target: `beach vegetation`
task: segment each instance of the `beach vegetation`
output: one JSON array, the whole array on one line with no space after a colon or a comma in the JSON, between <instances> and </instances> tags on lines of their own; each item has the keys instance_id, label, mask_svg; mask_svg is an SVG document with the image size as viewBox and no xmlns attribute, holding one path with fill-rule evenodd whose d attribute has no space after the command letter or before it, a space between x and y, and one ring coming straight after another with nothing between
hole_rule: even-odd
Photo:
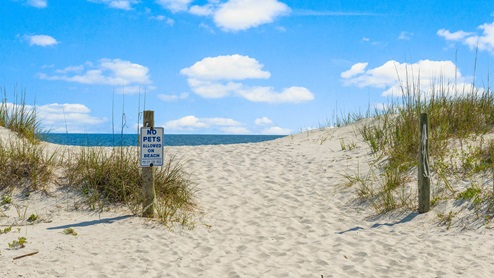
<instances>
[{"instance_id":1,"label":"beach vegetation","mask_svg":"<svg viewBox=\"0 0 494 278\"><path fill-rule=\"evenodd\" d=\"M474 84L458 86L445 82L440 78L438 83L425 90L420 89L420 80L411 80L408 76L401 79L400 90L388 104L365 114L351 114L339 122L343 124L356 122L355 129L368 145L375 158L369 165L371 175L363 179L361 174L345 177L349 184L357 184L356 191L357 197L369 200L377 213L384 213L397 209L412 209L417 206L416 195L417 166L419 143L419 117L421 113L427 113L429 117L429 156L432 182L431 189L434 204L441 200L450 200L461 199L472 203L477 209L479 216L483 214L490 218L494 201L494 96L489 86L483 89L477 88ZM346 144L340 140L342 149L347 149ZM363 119L369 115L370 119Z\"/></svg>"},{"instance_id":2,"label":"beach vegetation","mask_svg":"<svg viewBox=\"0 0 494 278\"><path fill-rule=\"evenodd\" d=\"M27 243L28 243L26 238L24 237L18 237L18 239L16 240L14 240L10 243L8 243L9 248L12 249L17 249L24 248Z\"/></svg>"},{"instance_id":3,"label":"beach vegetation","mask_svg":"<svg viewBox=\"0 0 494 278\"><path fill-rule=\"evenodd\" d=\"M87 203L91 209L101 210L111 204L124 204L134 213L138 215L142 213L142 179L139 161L138 149L130 147L112 148L107 152L94 148L85 148L73 158L68 160L66 173L67 183L79 187ZM166 161L164 167L156 168L154 181L156 194L156 205L158 218L165 223L171 223L190 224L190 215L195 207L193 196L195 185L184 169L184 162L175 156L169 156Z\"/></svg>"},{"instance_id":4,"label":"beach vegetation","mask_svg":"<svg viewBox=\"0 0 494 278\"><path fill-rule=\"evenodd\" d=\"M109 209L109 205L125 204L134 213L140 215L142 208L142 181L138 150L134 147L116 147L108 149L94 148L83 148L79 151L61 153L57 151L48 152L36 138L41 133L40 124L36 116L35 106L26 105L25 91L20 94L14 91L14 101L8 101L5 88L4 93L0 106L0 125L9 129L19 136L14 140L0 140L0 190L6 189L10 192L20 188L27 192L40 189L47 192L47 185L54 182L71 186L80 191L90 208L100 210ZM195 184L185 170L185 162L175 156L170 156L163 167L157 168L155 173L156 207L158 217L165 223L180 223L186 226L192 226L191 216L195 206L193 197ZM26 219L27 207L15 206L20 218ZM11 196L3 194L0 200L2 205L12 203ZM32 214L27 220L31 222L38 220L38 215ZM55 169L66 173L64 177L55 176ZM126 125L123 119L122 126Z\"/></svg>"},{"instance_id":5,"label":"beach vegetation","mask_svg":"<svg viewBox=\"0 0 494 278\"><path fill-rule=\"evenodd\" d=\"M2 195L0 205L7 205L12 203L12 199L11 195Z\"/></svg>"},{"instance_id":6,"label":"beach vegetation","mask_svg":"<svg viewBox=\"0 0 494 278\"><path fill-rule=\"evenodd\" d=\"M6 234L10 232L11 232L12 228L12 226L8 227L7 227L2 230L1 228L0 230L0 234Z\"/></svg>"},{"instance_id":7,"label":"beach vegetation","mask_svg":"<svg viewBox=\"0 0 494 278\"><path fill-rule=\"evenodd\" d=\"M48 154L42 145L34 143L26 139L20 138L17 140L11 140L7 142L0 141L0 163L2 166L0 169L0 190L18 188L31 188L35 190L41 189L46 191L46 187L49 182L53 180L54 176L54 169L56 165L55 157L56 153Z\"/></svg>"},{"instance_id":8,"label":"beach vegetation","mask_svg":"<svg viewBox=\"0 0 494 278\"><path fill-rule=\"evenodd\" d=\"M451 211L450 211L447 213L443 213L441 212L437 214L438 218L439 218L439 222L441 225L445 225L448 231L450 229L453 222L454 217L459 213Z\"/></svg>"},{"instance_id":9,"label":"beach vegetation","mask_svg":"<svg viewBox=\"0 0 494 278\"><path fill-rule=\"evenodd\" d=\"M63 230L63 234L67 235L71 235L76 236L78 235L76 231L72 228L67 228Z\"/></svg>"},{"instance_id":10,"label":"beach vegetation","mask_svg":"<svg viewBox=\"0 0 494 278\"><path fill-rule=\"evenodd\" d=\"M32 214L28 217L27 221L30 222L34 222L39 219L39 216L36 214Z\"/></svg>"},{"instance_id":11,"label":"beach vegetation","mask_svg":"<svg viewBox=\"0 0 494 278\"><path fill-rule=\"evenodd\" d=\"M0 125L13 131L32 142L37 142L36 135L41 133L40 122L36 116L35 106L28 106L26 103L26 90L19 94L15 88L14 93L13 102L8 102L6 90L4 87L3 97L0 106Z\"/></svg>"}]
</instances>

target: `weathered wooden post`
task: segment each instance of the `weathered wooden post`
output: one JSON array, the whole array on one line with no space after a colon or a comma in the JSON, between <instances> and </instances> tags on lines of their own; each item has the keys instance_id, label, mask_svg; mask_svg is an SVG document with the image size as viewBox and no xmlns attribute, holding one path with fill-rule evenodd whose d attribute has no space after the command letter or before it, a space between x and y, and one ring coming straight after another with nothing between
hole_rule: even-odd
<instances>
[{"instance_id":1,"label":"weathered wooden post","mask_svg":"<svg viewBox=\"0 0 494 278\"><path fill-rule=\"evenodd\" d=\"M148 167L142 167L143 197L143 216L151 218L154 217L155 209L155 199L154 176L154 169L152 164ZM154 111L146 110L143 117L143 126L146 127L154 128Z\"/></svg>"},{"instance_id":2,"label":"weathered wooden post","mask_svg":"<svg viewBox=\"0 0 494 278\"><path fill-rule=\"evenodd\" d=\"M429 161L428 132L429 134L428 121L428 117L427 113L421 113L419 121L420 137L419 147L418 170L418 207L419 213L424 213L430 211L430 180Z\"/></svg>"}]
</instances>

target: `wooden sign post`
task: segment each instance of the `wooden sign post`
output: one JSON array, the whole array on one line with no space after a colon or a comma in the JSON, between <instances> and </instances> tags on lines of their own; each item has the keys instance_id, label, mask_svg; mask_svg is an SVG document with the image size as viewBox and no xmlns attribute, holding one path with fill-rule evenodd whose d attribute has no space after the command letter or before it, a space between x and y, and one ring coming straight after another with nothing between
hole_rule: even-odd
<instances>
[{"instance_id":1,"label":"wooden sign post","mask_svg":"<svg viewBox=\"0 0 494 278\"><path fill-rule=\"evenodd\" d=\"M154 217L155 211L155 199L154 176L154 170L152 163L151 166L142 168L143 196L143 216L150 218ZM143 118L143 126L153 128L154 126L154 111L145 110Z\"/></svg>"},{"instance_id":2,"label":"wooden sign post","mask_svg":"<svg viewBox=\"0 0 494 278\"><path fill-rule=\"evenodd\" d=\"M430 211L430 178L429 163L428 132L429 134L428 125L428 117L427 113L421 113L419 122L420 136L419 148L418 169L418 206L419 213L424 213Z\"/></svg>"}]
</instances>

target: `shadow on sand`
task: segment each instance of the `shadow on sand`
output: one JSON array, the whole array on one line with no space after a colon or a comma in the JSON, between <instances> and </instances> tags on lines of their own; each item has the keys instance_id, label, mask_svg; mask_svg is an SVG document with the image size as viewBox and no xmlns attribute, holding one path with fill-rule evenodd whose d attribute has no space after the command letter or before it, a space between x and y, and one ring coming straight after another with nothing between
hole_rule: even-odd
<instances>
[{"instance_id":1,"label":"shadow on sand","mask_svg":"<svg viewBox=\"0 0 494 278\"><path fill-rule=\"evenodd\" d=\"M389 223L376 223L374 224L370 227L371 229L378 228L382 226L387 226L391 227L395 225L406 223L412 221L415 217L419 215L417 212L412 212L400 220L395 222ZM360 230L364 230L365 228L359 226L343 231L336 233L339 234L344 234L350 232L354 232Z\"/></svg>"},{"instance_id":2,"label":"shadow on sand","mask_svg":"<svg viewBox=\"0 0 494 278\"><path fill-rule=\"evenodd\" d=\"M126 215L122 216L114 217L110 218L106 218L95 220L81 222L67 225L51 227L47 228L49 230L65 229L69 228L80 227L84 227L101 224L110 224L114 222L132 217L135 217L132 215Z\"/></svg>"}]
</instances>

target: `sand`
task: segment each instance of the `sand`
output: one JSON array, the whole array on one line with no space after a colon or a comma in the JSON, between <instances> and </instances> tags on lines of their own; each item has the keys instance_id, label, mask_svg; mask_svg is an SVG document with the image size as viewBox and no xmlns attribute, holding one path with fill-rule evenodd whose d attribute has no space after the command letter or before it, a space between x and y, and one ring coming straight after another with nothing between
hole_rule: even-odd
<instances>
[{"instance_id":1,"label":"sand","mask_svg":"<svg viewBox=\"0 0 494 278\"><path fill-rule=\"evenodd\" d=\"M53 190L53 198L41 193L34 193L27 199L18 198L13 201L26 209L26 216L36 212L41 218L36 224L22 223L7 234L0 235L0 277L312 277L494 277L494 233L491 225L477 225L473 222L463 225L455 220L450 229L439 223L437 214L453 207L453 202L440 203L429 212L421 215L412 210L398 211L377 217L371 207L356 200L355 188L344 186L347 182L343 175L369 171L368 163L373 159L369 148L354 131L355 125L341 128L314 130L272 141L252 144L182 147L167 147L165 152L190 161L185 165L198 185L196 197L201 212L197 214L195 229L190 230L175 227L172 231L156 223L132 215L124 210L114 209L99 213L86 210L74 210L77 193L63 189ZM0 208L0 224L22 222L14 205ZM21 236L27 237L26 248L11 251L6 244ZM341 150L341 139L347 144L356 144L352 150ZM63 234L63 230L70 227L75 229L77 236ZM474 212L465 208L461 209L465 219ZM39 252L34 255L14 260L18 255ZM0 130L0 136L7 136L6 130Z\"/></svg>"}]
</instances>

